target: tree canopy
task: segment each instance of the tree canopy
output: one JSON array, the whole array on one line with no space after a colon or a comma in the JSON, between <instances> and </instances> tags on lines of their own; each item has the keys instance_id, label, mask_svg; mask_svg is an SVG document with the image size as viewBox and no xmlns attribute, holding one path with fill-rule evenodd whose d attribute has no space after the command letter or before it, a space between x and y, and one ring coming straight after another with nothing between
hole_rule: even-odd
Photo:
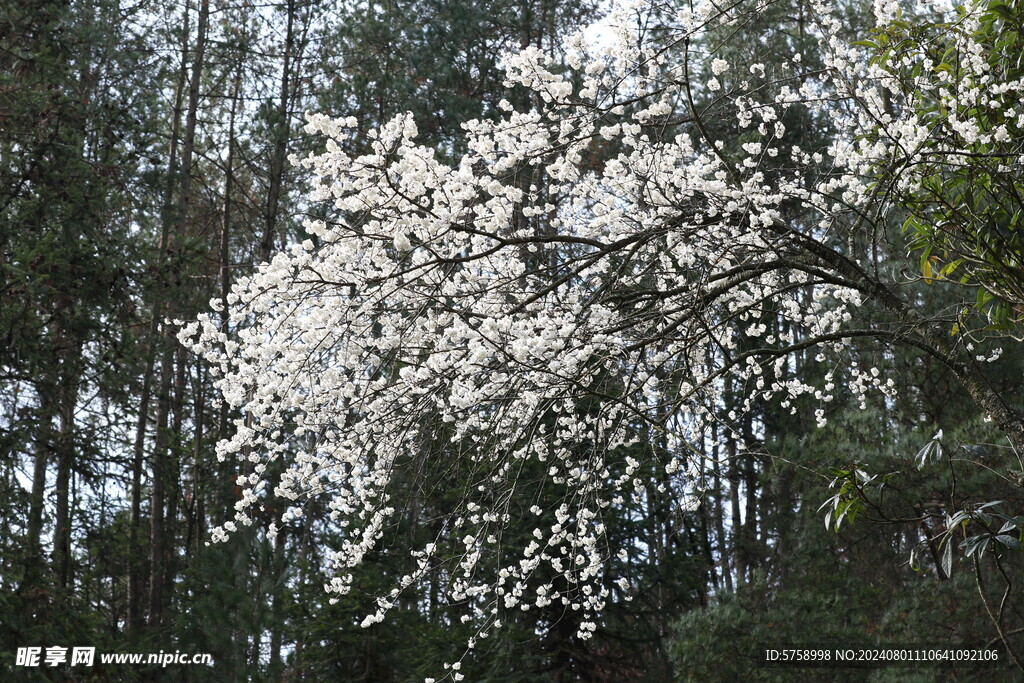
<instances>
[{"instance_id":1,"label":"tree canopy","mask_svg":"<svg viewBox=\"0 0 1024 683\"><path fill-rule=\"evenodd\" d=\"M408 0L368 3L339 0L0 0L0 603L0 664L17 677L77 680L630 681L788 679L808 673L870 681L933 672L847 669L812 672L766 666L763 649L787 642L886 647L917 643L980 648L998 658L953 677L1013 676L1024 640L1022 381L1019 215L1022 124L1019 2L744 0L732 1ZM180 653L175 662L118 663L126 653ZM93 667L74 659L81 645L96 647Z\"/></svg>"},{"instance_id":2,"label":"tree canopy","mask_svg":"<svg viewBox=\"0 0 1024 683\"><path fill-rule=\"evenodd\" d=\"M939 193L958 211L998 221L979 192L964 204L952 183L986 183L975 165L1019 162L1021 80L984 41L996 31L987 4L959 9L952 25L935 20L924 31L942 32L962 56L953 68L903 45L874 41L851 45L838 8L811 2L800 26L817 44L791 48L774 66L727 60L729 32L757 19L763 7L742 3L671 11L654 4L619 4L608 19L608 39L594 44L570 37L556 57L533 46L504 57L507 84L533 93L520 105L500 101L501 117L464 123L466 153L449 163L417 140L415 119L401 113L370 134L370 150L358 155L344 151L358 120L310 114L306 131L324 137L324 150L295 161L314 175L310 200L329 207L325 218L305 222L310 235L235 284L225 303L228 327L215 314L186 325L178 337L215 364L224 400L250 417L217 450L253 461L235 518L213 536L253 522L250 510L270 492L292 501L291 516L305 497L323 494L344 534L332 557L335 573L328 590L347 595L353 574L409 501L396 482L411 470L427 489L455 476L463 484L452 509L438 510L440 533L459 540L440 552L435 539L402 550L413 559L363 621L363 627L382 621L408 588L433 572L449 577L447 597L463 605L473 629L468 648L517 613L559 603L579 616L576 637L589 638L608 601L628 600L637 589L613 561L645 549L613 546L607 539L617 513L653 484L684 512L700 504L700 463L713 427L751 446L765 427L740 416L769 409L809 412L821 429L836 398L897 400L892 355L903 349L946 366L973 402L1004 434L1007 455L1024 447L1024 424L1015 401L996 389L984 364L999 362L999 348L968 330L949 332L959 305L930 297L887 259L903 251L891 227L903 205L913 213ZM1012 248L975 244L970 280L1010 302L1013 274L977 265L1014 257ZM893 3L876 3L877 37L912 32ZM790 127L811 120L828 131L810 148L795 143ZM919 237L949 253L948 228ZM928 246L922 261L928 282L937 278ZM284 461L281 477L267 477L269 462ZM947 172L946 159L979 159ZM1011 178L998 191L1016 192ZM509 539L510 528L532 531Z\"/></svg>"}]
</instances>

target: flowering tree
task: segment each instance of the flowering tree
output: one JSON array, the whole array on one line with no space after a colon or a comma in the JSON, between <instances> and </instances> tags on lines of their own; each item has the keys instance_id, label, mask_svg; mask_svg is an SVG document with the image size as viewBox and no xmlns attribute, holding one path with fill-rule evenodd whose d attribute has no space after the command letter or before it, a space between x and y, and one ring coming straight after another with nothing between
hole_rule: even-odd
<instances>
[{"instance_id":1,"label":"flowering tree","mask_svg":"<svg viewBox=\"0 0 1024 683\"><path fill-rule=\"evenodd\" d=\"M468 152L453 166L416 142L415 121L400 115L373 134L371 153L353 158L342 150L355 121L310 114L307 129L326 138L325 152L297 161L317 178L311 200L330 204L333 219L307 221L310 239L274 257L212 308L227 311L228 330L214 314L184 326L179 338L211 362L225 401L246 414L217 452L247 462L236 519L214 532L215 542L256 517L256 501L271 493L294 502L283 518L298 516L303 498L325 494L345 541L331 555L337 574L327 589L340 597L350 590L352 574L409 501L396 498L398 476L439 483L459 472L458 503L440 514L438 541L409 549L411 565L362 623L379 623L407 589L430 572L446 576L449 600L463 603L478 642L513 614L558 603L579 616L578 638L588 638L605 603L634 589L627 577L613 576L614 557L636 549L608 547L608 516L649 484L673 492L682 508L700 503L695 456L715 421L730 429L737 412L772 401L785 411L810 402L819 425L838 393L893 392L884 368L861 365L853 340L910 347L945 364L1018 449L1024 445L1024 422L1007 399L992 389L979 362L999 357L949 334L951 317L879 265L879 253L903 249L886 242L892 201L924 183L920 174L883 172L897 158L907 169L936 150L902 72L909 60L873 60L870 46L850 45L826 3L816 3L806 29L819 40L816 55L790 54L779 69L725 61L721 35L764 10L761 2L738 2L721 9L709 1L673 13L652 4L619 4L608 19L612 37L595 46L578 37L565 44L562 64L533 47L505 59L507 80L532 92L535 107L521 111L502 101L502 116L465 125ZM968 59L957 81L1017 93L1023 85ZM810 120L833 133L826 148L802 150L787 133L792 120ZM1006 131L1020 138L1021 104L1007 99ZM895 2L875 2L880 26L898 20ZM526 543L510 543L511 523L534 530ZM795 364L818 369L819 383L793 372ZM952 109L949 126L966 125ZM923 68L920 80L943 78ZM739 388L742 401L725 400Z\"/></svg>"},{"instance_id":2,"label":"flowering tree","mask_svg":"<svg viewBox=\"0 0 1024 683\"><path fill-rule=\"evenodd\" d=\"M902 145L893 145L886 181L891 183L899 202L911 211L905 226L918 250L924 278L951 278L978 288L974 309L982 311L993 328L1011 334L1024 314L1024 248L1021 228L1020 133L1023 122L1019 104L1023 41L1020 31L1024 10L1018 3L987 2L971 11L961 8L943 20L916 26L906 21L893 21L875 29L872 39L860 43L876 51L878 62L898 81L897 92L906 109L904 119L915 137L901 139Z\"/></svg>"}]
</instances>

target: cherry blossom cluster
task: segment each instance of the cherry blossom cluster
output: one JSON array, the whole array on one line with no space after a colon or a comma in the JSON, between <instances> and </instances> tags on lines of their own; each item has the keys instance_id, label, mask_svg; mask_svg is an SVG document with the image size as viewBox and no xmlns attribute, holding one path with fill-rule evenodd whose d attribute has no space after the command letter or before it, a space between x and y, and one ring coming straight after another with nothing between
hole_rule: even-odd
<instances>
[{"instance_id":1,"label":"cherry blossom cluster","mask_svg":"<svg viewBox=\"0 0 1024 683\"><path fill-rule=\"evenodd\" d=\"M325 494L344 541L330 556L335 572L327 590L339 598L351 590L353 572L406 507L398 481L428 470L451 470L464 488L457 507L444 513L443 538L411 551L416 569L399 578L362 625L380 622L405 590L441 566L450 580L449 600L466 605L465 619L478 627L470 649L516 612L560 604L579 615L578 638L591 637L609 598L634 590L627 577L609 576L610 560L627 550L607 546L605 515L650 484L646 444L657 434L673 447L658 451L653 464L679 492L680 507L693 507L693 462L706 420L735 421L737 414L719 415L726 386L745 387L745 409L770 400L794 411L801 402L813 402L820 425L836 392L892 391L892 381L847 359L851 339L875 332L858 314L874 296L864 259L847 235L881 211L876 179L880 161L922 153L930 132L914 120L913 108L890 105L903 92L890 68L844 40L827 2L814 5L822 68L805 67L806 57L794 51L777 73L760 64L733 64L715 53L713 35L763 9L765 2L696 3L674 16L639 3L618 3L610 18L611 38L595 46L572 37L559 61L532 47L504 59L508 85L533 92L528 109L502 101L500 116L465 124L467 153L450 165L416 141L416 123L406 114L373 131L366 154L347 153L357 121L310 114L306 131L324 138L324 152L293 161L314 174L313 202L326 205L331 219L306 221L309 237L236 282L227 301L212 301L213 311L227 310L227 329L213 313L183 327L179 339L210 362L224 400L243 414L217 454L245 461L236 518L213 533L214 542L254 520L253 506L269 493L293 501L287 522L307 497ZM975 131L955 113L986 99L996 83L980 62L976 89L937 92L951 104L948 125L960 139L1020 135L1020 118L995 131ZM794 107L831 121L837 132L827 150L807 151L787 141L786 116ZM796 379L796 362L820 364L821 384ZM534 528L525 546L509 546L507 529ZM656 40L637 29L648 14L662 23ZM880 22L898 16L894 2L876 2ZM715 137L715 130L740 130L744 143ZM446 673L460 679L458 661ZM899 183L918 182L910 172Z\"/></svg>"}]
</instances>

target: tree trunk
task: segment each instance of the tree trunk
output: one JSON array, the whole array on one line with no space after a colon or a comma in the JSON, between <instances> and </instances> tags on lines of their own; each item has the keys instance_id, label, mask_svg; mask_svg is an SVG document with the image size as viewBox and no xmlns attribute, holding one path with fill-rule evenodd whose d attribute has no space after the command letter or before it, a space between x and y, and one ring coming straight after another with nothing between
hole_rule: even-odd
<instances>
[{"instance_id":1,"label":"tree trunk","mask_svg":"<svg viewBox=\"0 0 1024 683\"><path fill-rule=\"evenodd\" d=\"M285 580L286 546L287 530L282 528L275 539L272 576L274 581L272 596L270 632L271 630L270 647L269 676L271 680L278 680L283 672L282 651L284 628L284 609L287 584Z\"/></svg>"},{"instance_id":2,"label":"tree trunk","mask_svg":"<svg viewBox=\"0 0 1024 683\"><path fill-rule=\"evenodd\" d=\"M59 429L56 437L55 452L57 464L55 492L56 496L53 550L53 568L57 585L63 593L69 586L71 581L70 559L71 553L71 514L69 505L70 485L75 448L74 439L74 414L77 401L77 358L64 357L61 369L67 374L62 378L58 387L58 401ZM70 351L72 355L77 357L80 352L77 348Z\"/></svg>"},{"instance_id":3,"label":"tree trunk","mask_svg":"<svg viewBox=\"0 0 1024 683\"><path fill-rule=\"evenodd\" d=\"M726 451L729 469L728 478L729 482L732 544L732 557L734 561L737 585L745 583L747 570L746 557L746 551L744 547L743 520L741 510L741 490L742 474L737 449L737 442L734 434L730 428L726 436Z\"/></svg>"},{"instance_id":4,"label":"tree trunk","mask_svg":"<svg viewBox=\"0 0 1024 683\"><path fill-rule=\"evenodd\" d=\"M744 450L741 459L745 497L745 512L744 523L742 527L743 535L742 544L746 554L745 560L749 570L755 569L758 563L757 503L760 497L757 464L757 457L754 451L755 443L752 426L752 417L748 412L743 419L743 428Z\"/></svg>"},{"instance_id":5,"label":"tree trunk","mask_svg":"<svg viewBox=\"0 0 1024 683\"><path fill-rule=\"evenodd\" d=\"M161 626L164 601L164 559L169 551L165 530L164 510L169 471L168 448L170 437L168 430L171 384L173 378L176 342L172 329L167 328L164 334L160 380L158 391L157 428L152 457L153 478L151 500L150 561L149 626ZM209 7L209 0L200 0L197 24L197 34L192 67L189 77L189 93L182 144L181 176L175 214L171 222L175 228L171 234L170 255L174 261L170 268L170 279L167 284L168 298L167 313L174 316L181 276L181 243L187 222L191 198L192 165L200 86L204 63Z\"/></svg>"},{"instance_id":6,"label":"tree trunk","mask_svg":"<svg viewBox=\"0 0 1024 683\"><path fill-rule=\"evenodd\" d=\"M295 0L288 0L284 50L273 152L271 158L267 205L264 229L260 246L260 261L267 261L273 251L276 234L277 236L281 192L290 133L291 73L295 47Z\"/></svg>"},{"instance_id":7,"label":"tree trunk","mask_svg":"<svg viewBox=\"0 0 1024 683\"><path fill-rule=\"evenodd\" d=\"M157 293L152 304L152 317L144 339L148 347L134 438L131 473L131 498L129 532L129 555L127 602L127 623L130 630L138 629L143 623L143 596L145 592L142 579L143 570L142 523L142 480L145 458L145 444L149 421L154 376L160 343L160 326L167 296L159 290L167 288L163 280L171 246L172 219L171 214L172 200L178 174L178 147L180 132L182 103L187 75L187 61L191 3L187 2L184 10L181 45L181 61L175 88L175 96L172 110L166 183L164 193L161 234L156 256Z\"/></svg>"},{"instance_id":8,"label":"tree trunk","mask_svg":"<svg viewBox=\"0 0 1024 683\"><path fill-rule=\"evenodd\" d=\"M44 389L39 392L41 406L38 419L39 425L35 439L32 486L29 503L29 512L26 533L26 541L28 548L25 559L26 565L21 589L30 589L38 585L41 577L40 569L43 565L43 551L41 541L45 503L46 479L50 453L55 439L53 424L55 409L52 395Z\"/></svg>"},{"instance_id":9,"label":"tree trunk","mask_svg":"<svg viewBox=\"0 0 1024 683\"><path fill-rule=\"evenodd\" d=\"M714 487L714 525L721 572L726 591L731 593L733 589L732 565L730 547L724 526L724 518L725 512L723 502L725 495L723 478L721 472L720 450L717 425L712 424L712 460Z\"/></svg>"}]
</instances>

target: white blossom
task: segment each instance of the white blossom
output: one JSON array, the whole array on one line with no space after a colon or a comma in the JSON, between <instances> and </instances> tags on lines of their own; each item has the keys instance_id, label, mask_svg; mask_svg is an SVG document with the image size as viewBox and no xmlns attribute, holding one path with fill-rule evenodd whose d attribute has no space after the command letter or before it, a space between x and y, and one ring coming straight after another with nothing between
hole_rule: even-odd
<instances>
[{"instance_id":1,"label":"white blossom","mask_svg":"<svg viewBox=\"0 0 1024 683\"><path fill-rule=\"evenodd\" d=\"M307 220L308 240L277 255L210 307L228 311L227 329L213 313L181 327L180 339L212 365L223 400L247 415L217 447L220 458L250 459L236 516L211 533L211 542L223 542L269 493L293 502L296 517L305 498L327 495L331 519L344 532L330 559L335 575L326 587L335 599L350 591L355 570L395 521L396 471L445 471L450 465L472 471L475 488L444 518L448 542L413 550L418 567L395 581L399 592L423 579L433 563L444 563L452 579L448 599L467 605L464 620L479 626L473 638L486 638L511 613L559 602L580 613L579 638L593 636L613 585L629 590L626 578L604 576L610 557L628 558L626 549L608 550L602 510L625 507L646 489L649 468L658 468L684 512L699 505L693 444L710 438L704 427L713 419L735 424L740 406L719 417L728 385L751 387L745 402L774 401L795 413L801 403L813 404L816 423L824 426L841 370L848 391L865 406L867 393L894 391L877 368L864 369L845 356L858 310L874 295L854 254L824 241L852 216L876 216L877 198L868 180L883 159L904 158L907 170L926 154L933 124L970 145L984 133L954 105L941 125L917 121L910 106L889 107L893 74L842 42L827 3L817 2L811 15L826 70L757 83L718 97L729 63L712 57L706 95L744 136L739 162L696 124L654 136L650 123L698 116L678 90L688 60L705 59L695 47L710 16L733 22L707 2L679 14L674 51L650 51L637 27L635 6L618 5L611 15L612 45L571 47L575 73L567 74L533 46L503 59L507 82L536 92L540 106L522 112L503 100L498 117L465 124L466 155L449 165L417 141L413 117L401 114L375 132L365 153L353 157L344 150L355 121L310 114L306 131L325 140L323 151L295 161L314 175L310 199L337 213L331 221ZM797 102L836 129L828 149L809 152L784 143L783 114ZM494 567L503 528L527 513L523 528L535 530L504 566ZM559 504L554 510L541 509L518 476L527 461ZM790 354L806 347L822 371L815 385L792 378ZM361 622L364 628L383 621L398 595L385 595ZM609 157L593 164L592 141L599 136L617 143ZM653 432L667 445L662 458L640 455ZM792 205L815 217L806 226L786 218ZM896 4L878 1L879 20L893 16ZM765 80L765 66L752 64L748 73ZM539 577L560 575L557 591ZM999 142L1010 135L1005 125L991 136ZM544 181L521 181L523 168Z\"/></svg>"}]
</instances>

